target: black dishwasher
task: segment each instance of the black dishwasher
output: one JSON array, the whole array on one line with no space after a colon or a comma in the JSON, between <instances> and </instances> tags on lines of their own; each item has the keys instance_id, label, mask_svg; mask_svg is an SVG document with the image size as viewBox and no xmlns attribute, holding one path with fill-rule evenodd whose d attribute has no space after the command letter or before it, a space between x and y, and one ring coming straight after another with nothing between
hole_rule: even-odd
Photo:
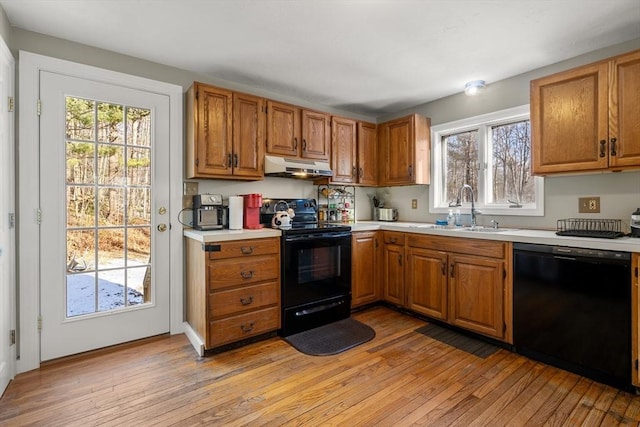
<instances>
[{"instance_id":1,"label":"black dishwasher","mask_svg":"<svg viewBox=\"0 0 640 427\"><path fill-rule=\"evenodd\" d=\"M544 245L514 243L513 310L514 345L517 352L532 358L576 373L615 387L632 391L631 380L632 367L631 358L631 253Z\"/></svg>"}]
</instances>

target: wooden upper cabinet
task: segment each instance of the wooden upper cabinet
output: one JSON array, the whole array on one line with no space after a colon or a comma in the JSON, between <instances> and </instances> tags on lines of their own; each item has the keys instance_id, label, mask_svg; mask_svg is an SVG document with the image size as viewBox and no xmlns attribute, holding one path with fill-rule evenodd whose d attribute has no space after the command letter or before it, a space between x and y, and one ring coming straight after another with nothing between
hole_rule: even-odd
<instances>
[{"instance_id":1,"label":"wooden upper cabinet","mask_svg":"<svg viewBox=\"0 0 640 427\"><path fill-rule=\"evenodd\" d=\"M623 168L640 166L640 78L640 50L636 52L541 78L531 81L531 110L533 174L543 175L547 174Z\"/></svg>"},{"instance_id":2,"label":"wooden upper cabinet","mask_svg":"<svg viewBox=\"0 0 640 427\"><path fill-rule=\"evenodd\" d=\"M355 120L338 117L332 117L331 123L332 139L332 147L331 151L332 155L331 167L333 172L332 182L345 183L353 183L357 182L357 168L356 164L357 158L357 128Z\"/></svg>"},{"instance_id":3,"label":"wooden upper cabinet","mask_svg":"<svg viewBox=\"0 0 640 427\"><path fill-rule=\"evenodd\" d=\"M281 155L291 157L298 157L301 144L300 127L300 109L294 106L269 100L267 102L267 148L266 150L268 154Z\"/></svg>"},{"instance_id":4,"label":"wooden upper cabinet","mask_svg":"<svg viewBox=\"0 0 640 427\"><path fill-rule=\"evenodd\" d=\"M265 120L264 115L264 99L250 95L238 93L195 82L187 93L187 109L186 178L219 178L256 180L263 178Z\"/></svg>"},{"instance_id":5,"label":"wooden upper cabinet","mask_svg":"<svg viewBox=\"0 0 640 427\"><path fill-rule=\"evenodd\" d=\"M379 162L380 185L386 186L416 184L429 184L430 144L429 118L414 114L409 116L383 123L378 126Z\"/></svg>"},{"instance_id":6,"label":"wooden upper cabinet","mask_svg":"<svg viewBox=\"0 0 640 427\"><path fill-rule=\"evenodd\" d=\"M378 174L377 153L378 149L377 140L377 125L372 123L358 122L357 145L357 153L358 183L365 185L377 185L378 181Z\"/></svg>"},{"instance_id":7,"label":"wooden upper cabinet","mask_svg":"<svg viewBox=\"0 0 640 427\"><path fill-rule=\"evenodd\" d=\"M187 91L187 155L186 174L188 178L202 178L222 176L229 176L233 173L229 160L232 155L232 108L233 96L231 91L196 83Z\"/></svg>"},{"instance_id":8,"label":"wooden upper cabinet","mask_svg":"<svg viewBox=\"0 0 640 427\"><path fill-rule=\"evenodd\" d=\"M331 116L324 113L307 110L302 110L301 118L302 122L301 128L302 132L302 143L300 155L303 158L322 160L330 161L331 129L330 124Z\"/></svg>"},{"instance_id":9,"label":"wooden upper cabinet","mask_svg":"<svg viewBox=\"0 0 640 427\"><path fill-rule=\"evenodd\" d=\"M610 62L611 81L609 104L609 128L610 144L609 149L610 167L635 167L640 166L640 50L626 55L621 55Z\"/></svg>"},{"instance_id":10,"label":"wooden upper cabinet","mask_svg":"<svg viewBox=\"0 0 640 427\"><path fill-rule=\"evenodd\" d=\"M303 158L329 161L331 137L330 130L330 116L326 114L309 110L305 110L295 106L268 100L267 105L267 136L266 153L270 154L296 158Z\"/></svg>"},{"instance_id":11,"label":"wooden upper cabinet","mask_svg":"<svg viewBox=\"0 0 640 427\"><path fill-rule=\"evenodd\" d=\"M239 93L234 93L233 98L233 127L234 131L233 136L233 174L237 176L262 178L264 174L265 108L265 99L251 95Z\"/></svg>"}]
</instances>

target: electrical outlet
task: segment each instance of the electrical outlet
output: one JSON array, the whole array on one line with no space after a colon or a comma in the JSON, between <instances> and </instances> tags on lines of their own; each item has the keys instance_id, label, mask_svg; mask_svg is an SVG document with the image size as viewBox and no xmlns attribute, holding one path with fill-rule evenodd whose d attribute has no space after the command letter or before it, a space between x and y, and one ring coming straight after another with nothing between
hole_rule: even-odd
<instances>
[{"instance_id":1,"label":"electrical outlet","mask_svg":"<svg viewBox=\"0 0 640 427\"><path fill-rule=\"evenodd\" d=\"M583 197L579 198L579 213L600 213L600 197L595 196L593 197Z\"/></svg>"},{"instance_id":2,"label":"electrical outlet","mask_svg":"<svg viewBox=\"0 0 640 427\"><path fill-rule=\"evenodd\" d=\"M412 199L412 206L411 204L412 209L417 209L417 199Z\"/></svg>"},{"instance_id":3,"label":"electrical outlet","mask_svg":"<svg viewBox=\"0 0 640 427\"><path fill-rule=\"evenodd\" d=\"M198 194L198 182L184 182L184 186L183 195L186 196L192 196Z\"/></svg>"}]
</instances>

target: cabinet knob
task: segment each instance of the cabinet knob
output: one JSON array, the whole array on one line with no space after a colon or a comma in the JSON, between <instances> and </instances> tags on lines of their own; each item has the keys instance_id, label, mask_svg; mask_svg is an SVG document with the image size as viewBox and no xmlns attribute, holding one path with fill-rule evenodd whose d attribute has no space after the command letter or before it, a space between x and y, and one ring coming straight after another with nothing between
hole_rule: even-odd
<instances>
[{"instance_id":1,"label":"cabinet knob","mask_svg":"<svg viewBox=\"0 0 640 427\"><path fill-rule=\"evenodd\" d=\"M611 153L610 151L611 156L615 156L617 155L616 146L617 138L611 138L610 142L611 144Z\"/></svg>"},{"instance_id":2,"label":"cabinet knob","mask_svg":"<svg viewBox=\"0 0 640 427\"><path fill-rule=\"evenodd\" d=\"M600 150L599 157L605 157L606 153L606 140L601 140L600 143Z\"/></svg>"}]
</instances>

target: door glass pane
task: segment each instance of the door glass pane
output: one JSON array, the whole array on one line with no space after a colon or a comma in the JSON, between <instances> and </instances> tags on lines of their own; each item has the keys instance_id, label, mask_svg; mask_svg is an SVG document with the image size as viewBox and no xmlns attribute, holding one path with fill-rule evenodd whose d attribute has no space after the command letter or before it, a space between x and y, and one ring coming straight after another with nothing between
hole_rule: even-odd
<instances>
[{"instance_id":1,"label":"door glass pane","mask_svg":"<svg viewBox=\"0 0 640 427\"><path fill-rule=\"evenodd\" d=\"M151 302L151 131L151 110L78 98L66 97L66 138L67 274L67 317L76 316L111 310L119 310Z\"/></svg>"}]
</instances>

